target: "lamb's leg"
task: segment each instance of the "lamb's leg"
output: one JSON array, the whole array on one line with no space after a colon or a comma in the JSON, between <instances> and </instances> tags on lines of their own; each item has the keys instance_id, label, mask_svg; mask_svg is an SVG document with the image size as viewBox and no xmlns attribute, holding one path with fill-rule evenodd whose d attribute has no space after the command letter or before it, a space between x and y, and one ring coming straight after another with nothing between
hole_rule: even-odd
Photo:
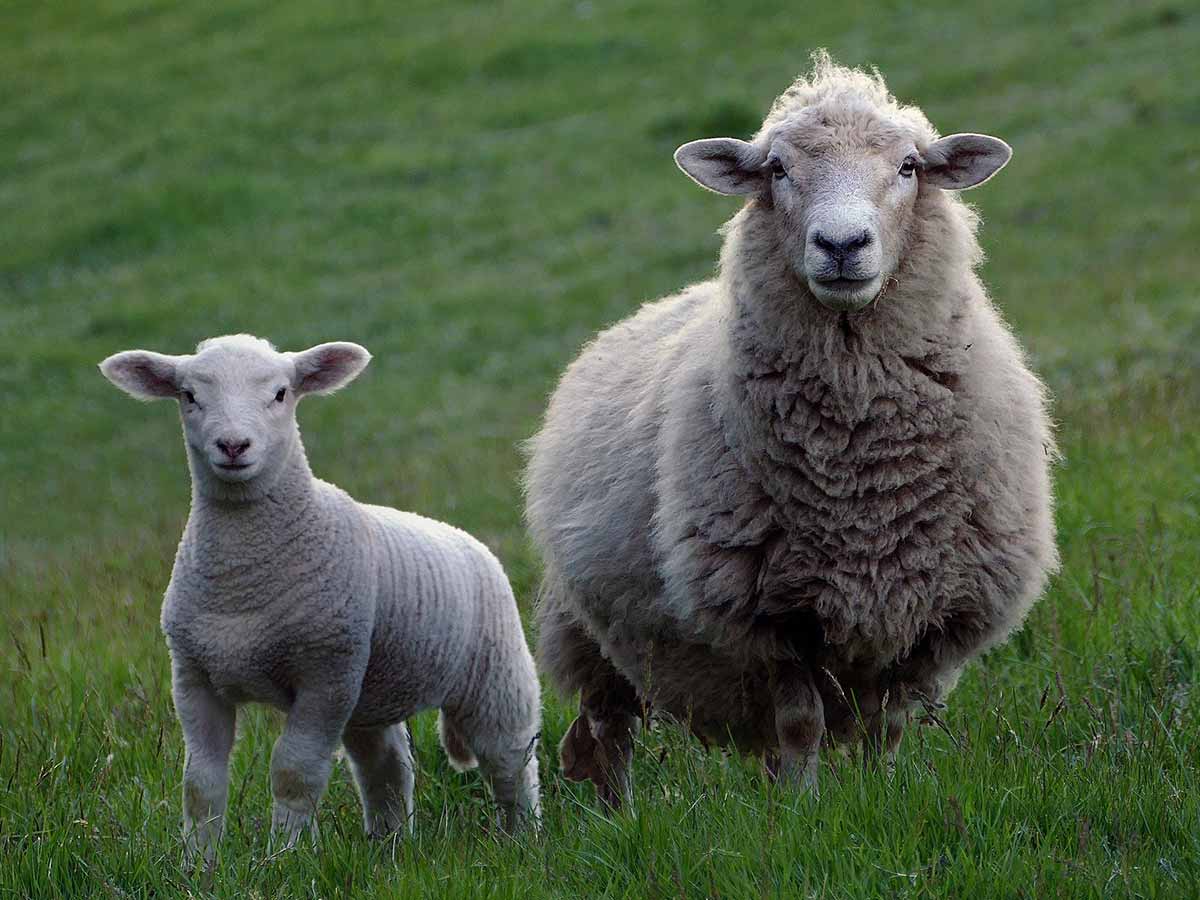
<instances>
[{"instance_id":1,"label":"lamb's leg","mask_svg":"<svg viewBox=\"0 0 1200 900\"><path fill-rule=\"evenodd\" d=\"M532 739L526 748L503 750L494 747L486 751L478 751L480 767L492 788L495 800L499 808L502 826L507 833L514 834L526 824L538 824L541 816L538 778L538 766L534 743Z\"/></svg>"},{"instance_id":2,"label":"lamb's leg","mask_svg":"<svg viewBox=\"0 0 1200 900\"><path fill-rule=\"evenodd\" d=\"M780 745L779 777L796 782L816 795L818 789L819 751L825 728L823 703L810 671L800 667L786 667L777 672L773 685L776 731Z\"/></svg>"},{"instance_id":3,"label":"lamb's leg","mask_svg":"<svg viewBox=\"0 0 1200 900\"><path fill-rule=\"evenodd\" d=\"M190 865L202 857L207 864L213 862L216 846L223 832L223 819L227 801L229 757L234 740L236 715L234 706L224 701L216 694L206 676L200 671L185 664L173 662L173 700L185 743L185 755L183 781L183 829L186 859Z\"/></svg>"},{"instance_id":4,"label":"lamb's leg","mask_svg":"<svg viewBox=\"0 0 1200 900\"><path fill-rule=\"evenodd\" d=\"M363 808L365 832L374 837L384 837L405 827L411 835L413 827L413 803L414 767L408 731L404 722L383 728L365 729L347 729L343 736L343 742L359 792Z\"/></svg>"},{"instance_id":5,"label":"lamb's leg","mask_svg":"<svg viewBox=\"0 0 1200 900\"><path fill-rule=\"evenodd\" d=\"M334 683L299 691L288 716L285 727L274 747L271 762L271 781L273 798L272 829L273 839L282 839L285 846L292 847L303 832L308 831L316 838L316 810L327 784L332 767L333 754L342 737L344 727L357 700L357 693Z\"/></svg>"}]
</instances>

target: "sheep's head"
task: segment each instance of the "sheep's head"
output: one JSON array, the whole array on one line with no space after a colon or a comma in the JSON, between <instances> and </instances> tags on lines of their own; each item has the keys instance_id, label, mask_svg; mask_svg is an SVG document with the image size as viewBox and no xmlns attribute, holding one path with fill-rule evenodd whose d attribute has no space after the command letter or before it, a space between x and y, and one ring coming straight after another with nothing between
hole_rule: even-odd
<instances>
[{"instance_id":1,"label":"sheep's head","mask_svg":"<svg viewBox=\"0 0 1200 900\"><path fill-rule=\"evenodd\" d=\"M919 110L896 103L879 76L837 66L819 53L813 76L799 80L777 100L760 131L751 141L717 137L684 144L674 154L680 168L702 186L721 194L752 196L772 225L774 247L818 301L836 311L860 310L878 297L908 250L919 195L932 190L964 190L985 182L1009 161L1012 149L1000 139L980 134L955 134L941 139Z\"/></svg>"},{"instance_id":2,"label":"sheep's head","mask_svg":"<svg viewBox=\"0 0 1200 900\"><path fill-rule=\"evenodd\" d=\"M204 482L249 483L278 472L297 442L295 411L298 400L306 394L333 392L355 378L369 362L370 354L358 344L339 342L322 344L299 353L279 353L268 342L248 335L233 335L202 341L194 355L174 356L134 349L112 355L99 364L101 372L118 387L138 399L172 398L178 401L193 472Z\"/></svg>"}]
</instances>

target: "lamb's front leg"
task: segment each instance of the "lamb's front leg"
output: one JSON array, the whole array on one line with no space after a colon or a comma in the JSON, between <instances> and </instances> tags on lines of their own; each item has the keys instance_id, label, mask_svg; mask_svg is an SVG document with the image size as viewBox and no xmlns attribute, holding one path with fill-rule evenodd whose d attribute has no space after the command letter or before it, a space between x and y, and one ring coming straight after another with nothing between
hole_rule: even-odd
<instances>
[{"instance_id":1,"label":"lamb's front leg","mask_svg":"<svg viewBox=\"0 0 1200 900\"><path fill-rule=\"evenodd\" d=\"M775 724L780 750L779 776L795 782L816 795L818 791L819 751L825 729L824 706L810 671L801 666L784 666L777 671L773 680L773 696L775 708Z\"/></svg>"},{"instance_id":2,"label":"lamb's front leg","mask_svg":"<svg viewBox=\"0 0 1200 900\"><path fill-rule=\"evenodd\" d=\"M285 728L275 744L271 761L271 780L273 799L272 838L287 847L294 846L300 835L307 830L316 838L316 811L331 773L333 755L341 739L343 731L357 701L358 690L356 681L354 689L345 684L315 685L299 691L287 717Z\"/></svg>"},{"instance_id":3,"label":"lamb's front leg","mask_svg":"<svg viewBox=\"0 0 1200 900\"><path fill-rule=\"evenodd\" d=\"M236 715L235 708L218 696L204 673L184 662L173 661L172 693L185 744L183 784L183 831L186 861L190 865L201 859L211 864L223 829L223 819L227 801L229 757L234 740Z\"/></svg>"}]
</instances>

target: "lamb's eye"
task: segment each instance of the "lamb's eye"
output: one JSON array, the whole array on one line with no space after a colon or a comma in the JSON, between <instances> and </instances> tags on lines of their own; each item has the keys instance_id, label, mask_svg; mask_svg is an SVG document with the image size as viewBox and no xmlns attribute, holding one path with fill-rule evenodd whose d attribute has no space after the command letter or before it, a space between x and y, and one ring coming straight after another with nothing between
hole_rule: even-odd
<instances>
[{"instance_id":1,"label":"lamb's eye","mask_svg":"<svg viewBox=\"0 0 1200 900\"><path fill-rule=\"evenodd\" d=\"M917 168L917 162L913 157L909 157L904 160L899 169L898 175L906 178L911 177L915 172Z\"/></svg>"},{"instance_id":2,"label":"lamb's eye","mask_svg":"<svg viewBox=\"0 0 1200 900\"><path fill-rule=\"evenodd\" d=\"M191 391L184 390L182 394L187 403L192 404L196 404L196 399L194 395Z\"/></svg>"},{"instance_id":3,"label":"lamb's eye","mask_svg":"<svg viewBox=\"0 0 1200 900\"><path fill-rule=\"evenodd\" d=\"M787 176L786 169L781 161L777 158L773 158L768 161L768 166L772 176L776 180L781 179Z\"/></svg>"},{"instance_id":4,"label":"lamb's eye","mask_svg":"<svg viewBox=\"0 0 1200 900\"><path fill-rule=\"evenodd\" d=\"M286 394L286 388L280 388L275 395L275 402L280 403L284 401Z\"/></svg>"}]
</instances>

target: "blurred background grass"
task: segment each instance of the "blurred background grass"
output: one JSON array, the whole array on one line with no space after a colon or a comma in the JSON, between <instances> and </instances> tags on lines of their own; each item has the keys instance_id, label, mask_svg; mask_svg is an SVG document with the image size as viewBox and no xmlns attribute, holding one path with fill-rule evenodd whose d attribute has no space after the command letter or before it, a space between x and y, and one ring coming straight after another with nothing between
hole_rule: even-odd
<instances>
[{"instance_id":1,"label":"blurred background grass","mask_svg":"<svg viewBox=\"0 0 1200 900\"><path fill-rule=\"evenodd\" d=\"M720 225L737 204L697 190L670 162L677 144L703 136L746 136L818 45L845 63L877 65L899 97L919 103L942 132L990 131L1015 146L1013 164L970 198L984 214L985 280L1054 392L1065 461L1058 476L1064 569L1023 633L967 676L954 698L947 729L910 737L895 782L842 767L817 808L769 792L746 762L706 755L668 731L649 734L639 764L646 808L612 826L584 811L589 792L557 780L551 751L571 711L548 697L545 760L548 825L543 841L513 844L479 837L481 787L444 767L426 718L418 724L420 837L396 861L359 837L347 775L339 770L327 805L334 836L320 854L264 864L261 827L272 716L249 715L236 765L246 787L218 894L407 891L440 895L778 895L1194 893L1199 863L1196 700L1200 527L1200 9L1184 2L847 3L786 8L759 2L263 3L7 2L0 13L0 786L0 891L16 897L67 894L92 884L117 896L182 892L175 839L179 741L167 694L168 664L156 617L189 498L175 410L130 403L95 372L98 359L130 346L183 353L211 334L248 330L291 350L334 338L363 342L376 359L350 390L305 404L300 418L315 471L362 498L440 517L476 533L501 555L527 610L539 570L520 523L518 443L532 433L558 373L596 329L714 269ZM447 858L470 868L446 881Z\"/></svg>"}]
</instances>

